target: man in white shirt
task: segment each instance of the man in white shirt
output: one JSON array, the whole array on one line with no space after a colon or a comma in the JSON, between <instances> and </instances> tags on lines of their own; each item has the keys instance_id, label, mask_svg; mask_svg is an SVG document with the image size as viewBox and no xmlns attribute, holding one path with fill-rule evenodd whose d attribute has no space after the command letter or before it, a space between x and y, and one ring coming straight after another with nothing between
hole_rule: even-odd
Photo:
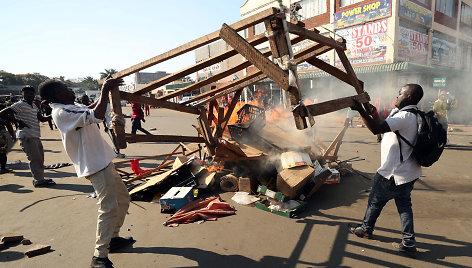
<instances>
[{"instance_id":1,"label":"man in white shirt","mask_svg":"<svg viewBox=\"0 0 472 268\"><path fill-rule=\"evenodd\" d=\"M51 103L52 109L52 116L61 133L63 144L67 153L74 165L78 177L83 177L90 180L97 195L99 207L95 251L92 260L91 267L114 267L108 257L109 252L133 243L134 241L131 237L125 238L119 237L119 232L125 218L130 202L129 193L121 178L115 169L112 161L116 156L113 150L102 137L97 124L103 122L107 108L109 91L122 84L122 79L113 79L109 77L103 85L100 99L88 107L74 105L75 93L60 80L48 80L39 85L40 96Z\"/></svg>"},{"instance_id":2,"label":"man in white shirt","mask_svg":"<svg viewBox=\"0 0 472 268\"><path fill-rule=\"evenodd\" d=\"M0 117L6 120L12 121L18 125L18 129L15 136L20 140L20 144L27 157L30 162L29 164L33 179L33 183L34 187L48 187L57 184L51 179L44 179L44 151L40 136L40 127L39 122L45 122L50 120L51 116L42 116L37 106L33 103L35 96L35 89L31 86L26 86L22 88L22 100L1 111L0 112Z\"/></svg>"},{"instance_id":3,"label":"man in white shirt","mask_svg":"<svg viewBox=\"0 0 472 268\"><path fill-rule=\"evenodd\" d=\"M385 120L379 116L374 106L370 105L372 113L368 114L361 104L357 102L351 109L358 111L369 130L375 135L385 133L381 143L381 165L374 177L373 185L369 197L365 216L362 225L356 226L350 226L350 231L360 237L371 238L375 223L380 214L382 209L390 199L394 199L401 219L402 227L402 243L393 243L394 248L400 251L412 256L417 254L414 230L413 225L413 216L411 200L411 191L416 180L421 176L422 172L421 167L413 157L412 154L413 149L402 140L398 139L395 133L397 131L413 145L416 141L418 126L418 122L415 114L405 110L412 109L417 109L417 105L423 96L423 90L420 85L414 84L408 84L402 87L396 100L395 108Z\"/></svg>"}]
</instances>

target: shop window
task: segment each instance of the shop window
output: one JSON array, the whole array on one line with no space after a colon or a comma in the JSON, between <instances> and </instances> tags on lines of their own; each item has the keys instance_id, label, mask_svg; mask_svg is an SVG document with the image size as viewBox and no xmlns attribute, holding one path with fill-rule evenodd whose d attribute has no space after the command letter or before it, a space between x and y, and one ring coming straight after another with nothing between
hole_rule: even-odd
<instances>
[{"instance_id":1,"label":"shop window","mask_svg":"<svg viewBox=\"0 0 472 268\"><path fill-rule=\"evenodd\" d=\"M436 0L436 11L437 11L451 17L455 18L456 16L457 0Z\"/></svg>"},{"instance_id":2,"label":"shop window","mask_svg":"<svg viewBox=\"0 0 472 268\"><path fill-rule=\"evenodd\" d=\"M341 0L340 3L340 7L342 7L355 4L364 1L362 0Z\"/></svg>"},{"instance_id":3,"label":"shop window","mask_svg":"<svg viewBox=\"0 0 472 268\"><path fill-rule=\"evenodd\" d=\"M472 43L464 42L466 41L461 41L460 44L459 49L461 54L460 55L459 59L461 68L467 70L467 71L471 71L471 67L470 65L472 62Z\"/></svg>"},{"instance_id":4,"label":"shop window","mask_svg":"<svg viewBox=\"0 0 472 268\"><path fill-rule=\"evenodd\" d=\"M297 12L300 16L301 14L302 20L310 18L327 12L327 1L325 0L303 0L297 3L303 8Z\"/></svg>"},{"instance_id":5,"label":"shop window","mask_svg":"<svg viewBox=\"0 0 472 268\"><path fill-rule=\"evenodd\" d=\"M462 2L461 9L461 13L460 22L467 25L472 27L472 8L469 6L463 3Z\"/></svg>"}]
</instances>

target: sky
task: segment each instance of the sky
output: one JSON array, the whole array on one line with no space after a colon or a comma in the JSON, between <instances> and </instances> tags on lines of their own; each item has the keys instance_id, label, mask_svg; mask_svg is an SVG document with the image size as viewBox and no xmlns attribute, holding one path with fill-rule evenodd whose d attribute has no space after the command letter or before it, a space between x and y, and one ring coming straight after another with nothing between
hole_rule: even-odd
<instances>
[{"instance_id":1,"label":"sky","mask_svg":"<svg viewBox=\"0 0 472 268\"><path fill-rule=\"evenodd\" d=\"M16 74L37 73L50 77L65 76L66 79L75 79L90 76L99 79L99 73L111 68L119 71L129 67L219 29L223 23L230 24L240 20L240 7L245 0L184 0L176 1L138 0L130 1L116 0L112 1L104 0L40 0L0 0L0 70ZM144 70L150 72L161 71L174 72L196 63L193 51L174 59L154 66Z\"/></svg>"}]
</instances>

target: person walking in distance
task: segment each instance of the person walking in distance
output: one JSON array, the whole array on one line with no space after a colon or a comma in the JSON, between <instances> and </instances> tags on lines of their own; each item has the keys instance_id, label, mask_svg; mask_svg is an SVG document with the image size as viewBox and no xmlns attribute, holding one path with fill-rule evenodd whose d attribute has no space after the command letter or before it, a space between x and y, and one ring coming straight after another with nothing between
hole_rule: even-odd
<instances>
[{"instance_id":1,"label":"person walking in distance","mask_svg":"<svg viewBox=\"0 0 472 268\"><path fill-rule=\"evenodd\" d=\"M18 127L16 137L20 140L20 144L27 157L30 162L29 164L33 179L33 183L34 187L48 187L57 184L51 179L44 179L44 151L40 136L40 127L39 122L46 122L50 120L51 116L42 116L37 106L33 103L35 96L35 89L31 86L26 86L22 88L22 99L9 107L0 111L0 117L8 121L15 123Z\"/></svg>"},{"instance_id":2,"label":"person walking in distance","mask_svg":"<svg viewBox=\"0 0 472 268\"><path fill-rule=\"evenodd\" d=\"M142 111L141 106L139 103L133 102L131 104L132 110L132 114L131 118L132 124L132 130L131 132L132 134L136 134L137 130L139 130L144 133L148 135L152 135L152 134L143 128L141 124L141 119L144 123L145 122L143 110Z\"/></svg>"},{"instance_id":3,"label":"person walking in distance","mask_svg":"<svg viewBox=\"0 0 472 268\"><path fill-rule=\"evenodd\" d=\"M60 132L65 150L73 163L78 177L84 177L91 182L97 196L99 205L95 249L91 264L92 268L114 267L107 254L134 242L132 237L123 238L119 236L120 229L123 224L129 207L130 197L127 189L116 170L112 161L117 156L113 150L103 138L97 125L104 121L108 100L109 91L117 87L122 83L122 79L112 79L110 75L103 85L101 95L98 101L88 107L74 104L75 93L60 80L48 80L40 84L39 89L42 98L52 103L52 116Z\"/></svg>"},{"instance_id":4,"label":"person walking in distance","mask_svg":"<svg viewBox=\"0 0 472 268\"><path fill-rule=\"evenodd\" d=\"M417 254L415 235L413 225L413 215L411 199L411 192L416 181L422 174L421 166L412 156L413 148L403 141L397 138L396 131L411 143L415 143L418 131L418 123L416 114L407 110L412 109L417 109L417 105L423 96L423 90L421 86L416 84L407 84L401 88L395 104L396 108L392 110L389 116L385 119L379 116L375 107L370 105L371 110L369 114L360 103L356 102L352 109L358 111L369 130L374 134L385 133L381 143L381 165L374 177L373 185L369 197L366 212L362 224L349 226L350 232L360 237L371 238L377 220L383 208L389 200L394 199L400 216L402 227L402 243L393 243L394 249L412 256Z\"/></svg>"}]
</instances>

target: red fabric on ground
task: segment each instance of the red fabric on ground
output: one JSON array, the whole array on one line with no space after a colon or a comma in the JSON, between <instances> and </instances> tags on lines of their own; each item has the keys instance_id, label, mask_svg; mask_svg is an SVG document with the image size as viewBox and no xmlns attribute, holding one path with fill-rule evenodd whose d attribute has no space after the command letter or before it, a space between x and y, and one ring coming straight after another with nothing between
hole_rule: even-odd
<instances>
[{"instance_id":1,"label":"red fabric on ground","mask_svg":"<svg viewBox=\"0 0 472 268\"><path fill-rule=\"evenodd\" d=\"M133 159L132 161L131 159L131 163L130 161L132 171L134 172L136 176L138 176L148 171L149 170L144 170L139 167L139 160L137 159Z\"/></svg>"},{"instance_id":2,"label":"red fabric on ground","mask_svg":"<svg viewBox=\"0 0 472 268\"><path fill-rule=\"evenodd\" d=\"M208 197L210 198L203 199L201 198L191 202L178 211L170 218L163 225L174 227L178 225L175 224L189 223L194 221L200 218L206 220L217 220L218 215L230 215L234 214L234 208L227 203L223 202L219 197Z\"/></svg>"}]
</instances>

